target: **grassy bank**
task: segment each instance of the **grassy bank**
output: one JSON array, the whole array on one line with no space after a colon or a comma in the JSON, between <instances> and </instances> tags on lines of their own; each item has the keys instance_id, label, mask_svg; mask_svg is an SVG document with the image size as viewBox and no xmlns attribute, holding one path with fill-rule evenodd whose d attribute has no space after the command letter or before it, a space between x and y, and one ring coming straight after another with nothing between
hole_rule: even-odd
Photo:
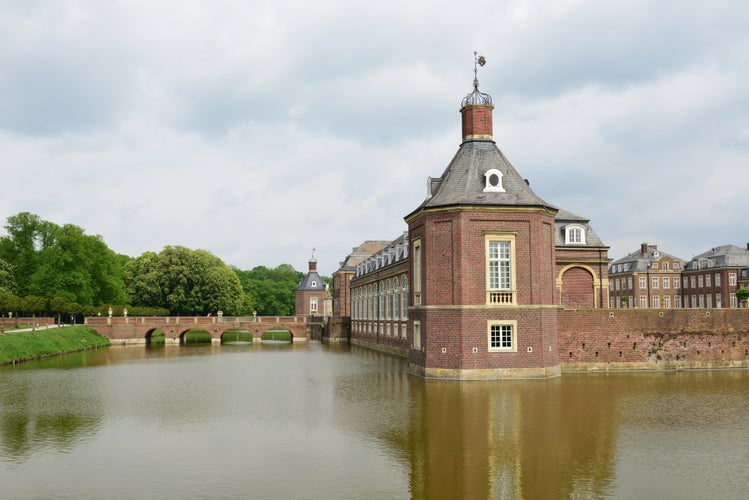
<instances>
[{"instance_id":1,"label":"grassy bank","mask_svg":"<svg viewBox=\"0 0 749 500\"><path fill-rule=\"evenodd\" d=\"M85 326L71 326L62 328L52 328L33 332L29 331L21 332L11 332L0 334L0 365L82 350L110 345L109 340Z\"/></svg>"}]
</instances>

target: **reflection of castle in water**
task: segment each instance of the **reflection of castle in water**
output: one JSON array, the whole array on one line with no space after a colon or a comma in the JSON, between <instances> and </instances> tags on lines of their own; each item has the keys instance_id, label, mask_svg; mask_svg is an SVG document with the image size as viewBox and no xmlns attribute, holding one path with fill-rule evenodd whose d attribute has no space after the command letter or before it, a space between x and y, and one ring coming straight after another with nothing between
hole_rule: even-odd
<instances>
[{"instance_id":1,"label":"reflection of castle in water","mask_svg":"<svg viewBox=\"0 0 749 500\"><path fill-rule=\"evenodd\" d=\"M607 494L613 481L617 426L617 399L611 396L626 381L556 378L539 381L475 382L466 384L409 377L402 362L361 348L356 353L362 364L372 364L372 373L337 381L336 388L345 425L363 433L373 433L387 444L387 452L398 460L408 474L412 498L552 498L574 496L576 492ZM407 408L401 403L411 401Z\"/></svg>"}]
</instances>

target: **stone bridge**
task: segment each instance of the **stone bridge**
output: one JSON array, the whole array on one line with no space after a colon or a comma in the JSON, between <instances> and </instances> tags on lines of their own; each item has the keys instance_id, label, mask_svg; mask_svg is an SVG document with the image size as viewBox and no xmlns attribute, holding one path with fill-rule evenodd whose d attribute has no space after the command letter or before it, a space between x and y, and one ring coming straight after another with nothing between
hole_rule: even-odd
<instances>
[{"instance_id":1,"label":"stone bridge","mask_svg":"<svg viewBox=\"0 0 749 500\"><path fill-rule=\"evenodd\" d=\"M260 342L264 332L282 329L291 332L293 342L309 340L311 324L306 316L257 316L247 317L197 316L191 317L179 316L176 317L85 317L85 325L107 338L113 343L147 343L153 333L157 329L163 331L167 343L181 343L186 332L192 329L198 329L210 333L213 342L219 343L224 333L231 330L250 332L255 342Z\"/></svg>"}]
</instances>

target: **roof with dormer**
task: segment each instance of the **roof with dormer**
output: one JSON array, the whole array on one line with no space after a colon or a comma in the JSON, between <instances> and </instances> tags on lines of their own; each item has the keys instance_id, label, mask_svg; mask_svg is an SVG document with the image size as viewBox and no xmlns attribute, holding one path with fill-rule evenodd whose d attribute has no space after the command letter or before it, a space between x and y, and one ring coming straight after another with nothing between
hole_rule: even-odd
<instances>
[{"instance_id":1,"label":"roof with dormer","mask_svg":"<svg viewBox=\"0 0 749 500\"><path fill-rule=\"evenodd\" d=\"M572 213L564 209L560 208L555 217L555 242L556 246L576 247L601 247L608 249L590 225L590 220L584 217ZM566 243L565 232L570 226L578 226L584 229L585 235L584 243L578 243L570 244Z\"/></svg>"},{"instance_id":2,"label":"roof with dormer","mask_svg":"<svg viewBox=\"0 0 749 500\"><path fill-rule=\"evenodd\" d=\"M685 265L685 271L691 271L709 268L739 268L749 266L749 250L733 245L724 245L715 247L694 257Z\"/></svg>"},{"instance_id":3,"label":"roof with dormer","mask_svg":"<svg viewBox=\"0 0 749 500\"><path fill-rule=\"evenodd\" d=\"M359 264L374 254L380 251L392 242L389 240L367 240L360 245L352 249L352 253L347 256L341 263L337 272L344 271L354 271Z\"/></svg>"},{"instance_id":4,"label":"roof with dormer","mask_svg":"<svg viewBox=\"0 0 749 500\"><path fill-rule=\"evenodd\" d=\"M651 262L665 259L682 264L686 261L682 259L659 250L657 245L648 245L644 243L645 251L641 248L621 258L614 261L610 264L609 270L610 274L641 272L647 272L650 267Z\"/></svg>"},{"instance_id":5,"label":"roof with dormer","mask_svg":"<svg viewBox=\"0 0 749 500\"><path fill-rule=\"evenodd\" d=\"M429 192L427 198L415 211L432 208L471 205L488 206L542 207L556 212L556 207L537 196L492 140L466 140L462 144L440 178L434 179L430 178L428 184ZM486 191L486 173L494 168L503 174L501 180L503 191Z\"/></svg>"}]
</instances>

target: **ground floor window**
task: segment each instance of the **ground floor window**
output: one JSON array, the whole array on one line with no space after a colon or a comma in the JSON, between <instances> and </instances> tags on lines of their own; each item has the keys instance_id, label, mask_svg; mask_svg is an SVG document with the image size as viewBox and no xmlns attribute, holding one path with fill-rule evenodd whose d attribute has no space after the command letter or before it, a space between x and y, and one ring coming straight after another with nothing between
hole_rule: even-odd
<instances>
[{"instance_id":1,"label":"ground floor window","mask_svg":"<svg viewBox=\"0 0 749 500\"><path fill-rule=\"evenodd\" d=\"M420 321L414 321L413 326L413 350L421 350L421 336Z\"/></svg>"},{"instance_id":2,"label":"ground floor window","mask_svg":"<svg viewBox=\"0 0 749 500\"><path fill-rule=\"evenodd\" d=\"M512 320L506 321L488 321L488 343L489 351L508 352L513 352L517 351L516 340L517 321Z\"/></svg>"}]
</instances>

